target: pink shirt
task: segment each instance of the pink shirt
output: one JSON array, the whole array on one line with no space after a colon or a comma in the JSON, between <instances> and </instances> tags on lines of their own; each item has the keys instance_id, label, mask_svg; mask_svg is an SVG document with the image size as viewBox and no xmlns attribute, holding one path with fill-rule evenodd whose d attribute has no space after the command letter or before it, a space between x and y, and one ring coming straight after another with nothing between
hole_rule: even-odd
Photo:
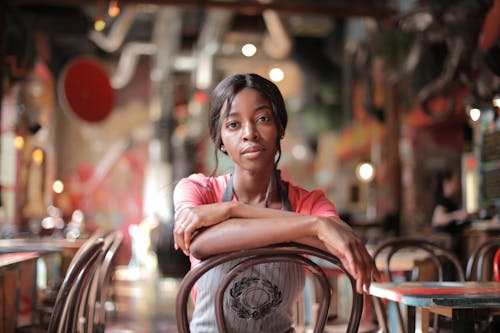
<instances>
[{"instance_id":1,"label":"pink shirt","mask_svg":"<svg viewBox=\"0 0 500 333\"><path fill-rule=\"evenodd\" d=\"M196 173L180 180L175 189L173 196L175 211L175 218L177 218L177 214L185 208L206 204L221 202L231 175L227 174L216 177L208 177L200 173ZM282 180L283 183L288 185L288 196L294 212L312 216L331 216L338 217L337 211L332 202L327 199L323 191L320 190L308 191L289 182ZM192 266L199 261L191 256ZM236 197L233 194L233 201L237 201Z\"/></svg>"},{"instance_id":2,"label":"pink shirt","mask_svg":"<svg viewBox=\"0 0 500 333\"><path fill-rule=\"evenodd\" d=\"M227 291L224 302L232 302L224 307L227 324L231 331L246 333L250 333L258 331L275 332L289 331L293 321L292 306L304 286L304 271L303 267L287 263L270 263L253 267L238 277L243 280L247 277L252 277L251 281L259 281L271 286L273 291L279 290L280 301L268 309L268 303L277 294L272 292L264 296L260 295L265 289L250 287L238 297ZM207 177L202 174L195 174L180 180L174 191L175 219L180 211L188 207L221 202L230 178L229 174L217 177ZM192 332L216 332L214 300L214 294L220 280L235 263L229 262L205 273L197 282L192 291L192 296L196 304L190 325ZM289 183L282 181L288 188L288 198L293 211L306 215L323 216L338 216L337 211L321 190L309 191ZM272 320L266 317L268 313L260 317L250 319L241 315L250 311L261 313L257 310L267 309L272 313ZM191 264L194 266L199 260L190 255ZM240 282L232 287L246 285ZM253 305L249 309L247 303ZM232 200L236 201L234 194Z\"/></svg>"}]
</instances>

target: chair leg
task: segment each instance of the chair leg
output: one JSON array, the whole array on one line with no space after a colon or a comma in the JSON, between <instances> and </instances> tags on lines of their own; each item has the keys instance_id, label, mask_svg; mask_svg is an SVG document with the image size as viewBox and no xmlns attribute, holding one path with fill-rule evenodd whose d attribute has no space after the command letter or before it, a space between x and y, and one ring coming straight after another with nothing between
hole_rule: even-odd
<instances>
[{"instance_id":1,"label":"chair leg","mask_svg":"<svg viewBox=\"0 0 500 333\"><path fill-rule=\"evenodd\" d=\"M374 306L375 311L379 327L379 331L383 333L388 333L387 317L382 305L380 299L376 297L372 297L372 301Z\"/></svg>"}]
</instances>

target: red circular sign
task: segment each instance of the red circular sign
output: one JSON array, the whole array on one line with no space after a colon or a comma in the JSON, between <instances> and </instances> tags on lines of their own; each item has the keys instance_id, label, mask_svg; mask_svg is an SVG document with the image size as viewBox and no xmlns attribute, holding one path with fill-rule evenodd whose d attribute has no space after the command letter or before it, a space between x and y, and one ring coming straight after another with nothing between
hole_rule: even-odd
<instances>
[{"instance_id":1,"label":"red circular sign","mask_svg":"<svg viewBox=\"0 0 500 333\"><path fill-rule=\"evenodd\" d=\"M110 84L109 78L106 71L97 60L85 57L73 60L68 64L62 73L60 80L59 92L62 99L63 106L81 119L90 122L98 122L103 120L111 113L114 103L115 97L115 93Z\"/></svg>"}]
</instances>

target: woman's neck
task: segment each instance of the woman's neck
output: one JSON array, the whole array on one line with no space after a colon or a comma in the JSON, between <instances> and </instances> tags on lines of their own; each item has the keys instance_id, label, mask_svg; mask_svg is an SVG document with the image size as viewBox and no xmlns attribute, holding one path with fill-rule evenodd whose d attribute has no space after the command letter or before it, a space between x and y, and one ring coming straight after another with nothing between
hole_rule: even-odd
<instances>
[{"instance_id":1,"label":"woman's neck","mask_svg":"<svg viewBox=\"0 0 500 333\"><path fill-rule=\"evenodd\" d=\"M277 190L276 178L273 171L265 174L253 174L241 172L235 172L233 176L233 191L238 201L247 204L266 207L270 207L273 202L279 201L279 194Z\"/></svg>"}]
</instances>

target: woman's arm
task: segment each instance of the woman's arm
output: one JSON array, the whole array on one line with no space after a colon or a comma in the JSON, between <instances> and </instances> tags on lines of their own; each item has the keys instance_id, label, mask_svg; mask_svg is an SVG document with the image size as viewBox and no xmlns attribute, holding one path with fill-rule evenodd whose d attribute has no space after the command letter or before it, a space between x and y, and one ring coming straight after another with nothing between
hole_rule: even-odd
<instances>
[{"instance_id":1,"label":"woman's arm","mask_svg":"<svg viewBox=\"0 0 500 333\"><path fill-rule=\"evenodd\" d=\"M215 254L270 245L272 244L296 241L302 238L312 237L316 236L317 217L294 214L297 216L277 216L262 218L232 218L205 229L198 233L193 239L189 249L192 255L200 259L204 259Z\"/></svg>"},{"instance_id":2,"label":"woman's arm","mask_svg":"<svg viewBox=\"0 0 500 333\"><path fill-rule=\"evenodd\" d=\"M458 210L451 212L447 212L445 208L441 205L437 205L434 210L432 218L432 226L444 226L448 225L453 221L459 221L467 219L468 215L466 211L462 210Z\"/></svg>"},{"instance_id":3,"label":"woman's arm","mask_svg":"<svg viewBox=\"0 0 500 333\"><path fill-rule=\"evenodd\" d=\"M272 218L273 220L278 217L304 216L293 212L253 206L236 202L224 202L222 203L217 203L187 207L181 210L176 216L174 231L174 237L176 248L180 248L188 255L191 242L193 236L197 231L225 221L231 218Z\"/></svg>"},{"instance_id":4,"label":"woman's arm","mask_svg":"<svg viewBox=\"0 0 500 333\"><path fill-rule=\"evenodd\" d=\"M242 209L238 214L243 215L253 213L260 214L267 217L249 218L231 218L200 231L193 239L190 250L195 257L203 259L214 254L264 246L286 242L296 242L316 247L327 251L338 257L344 266L357 281L357 288L359 292L368 290L372 277L372 273L378 276L372 259L361 240L346 223L335 217L321 217L304 215L296 213L276 210L268 210L263 208L248 206L247 209Z\"/></svg>"}]
</instances>

